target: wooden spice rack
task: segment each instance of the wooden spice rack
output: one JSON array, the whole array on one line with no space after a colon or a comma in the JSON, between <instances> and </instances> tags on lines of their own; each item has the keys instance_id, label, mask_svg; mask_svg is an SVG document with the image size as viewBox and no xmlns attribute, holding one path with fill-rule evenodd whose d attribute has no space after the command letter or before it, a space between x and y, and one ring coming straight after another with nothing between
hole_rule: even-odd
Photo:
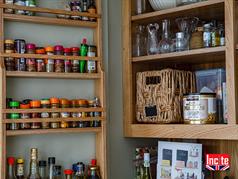
<instances>
[{"instance_id":1,"label":"wooden spice rack","mask_svg":"<svg viewBox=\"0 0 238 179\"><path fill-rule=\"evenodd\" d=\"M31 23L36 24L44 24L66 26L73 26L81 28L89 28L94 31L93 36L94 43L97 47L97 57L91 57L52 55L53 56L34 54L20 54L14 53L8 54L4 53L4 35L1 35L0 42L0 56L1 60L0 75L1 81L0 85L1 89L1 97L0 104L1 108L0 119L0 145L1 143L0 152L0 179L5 179L6 172L6 143L8 139L8 136L31 135L41 135L55 133L65 134L66 133L95 133L96 137L96 158L100 167L100 172L103 179L107 179L106 162L106 131L105 88L104 83L105 75L103 70L102 47L102 19L101 15L102 11L101 6L101 0L96 0L97 14L74 12L56 9L33 7L28 7L4 4L4 0L0 0L0 34L4 34L4 26L7 21ZM95 96L100 98L102 108L83 108L45 109L15 109L17 110L6 109L6 83L9 78L35 78L58 79L93 80L95 84ZM39 58L77 60L87 60L92 59L97 61L97 73L77 73L33 72L5 71L4 60L5 57L22 58ZM96 120L101 121L101 127L73 128L46 129L26 130L22 130L10 131L6 130L6 124L11 123L51 122L59 122L66 121L64 122L79 121L93 121ZM101 112L102 116L100 117L82 117L74 118L70 117L66 118L44 118L16 119L12 120L6 118L6 114L13 113L51 112L91 112L96 111ZM60 19L55 17L39 16L37 13L72 15L81 16L85 16L95 18L96 22L83 21L67 19ZM8 14L4 13L4 9L15 9L35 12L37 16L32 16L12 14Z\"/></svg>"},{"instance_id":2,"label":"wooden spice rack","mask_svg":"<svg viewBox=\"0 0 238 179\"><path fill-rule=\"evenodd\" d=\"M134 15L135 8L132 0L123 0L123 65L124 117L124 136L128 137L153 138L162 138L174 141L184 139L193 139L200 143L204 144L204 149L209 153L227 153L231 155L231 169L226 172L218 172L214 175L216 179L222 179L227 175L233 178L238 178L238 166L236 157L238 153L237 151L238 143L238 129L237 120L238 114L237 71L237 43L238 5L237 1L233 0L210 0L159 11L151 12L139 15ZM151 70L159 70L165 68L175 68L185 70L192 70L218 68L226 68L227 95L228 115L228 124L186 125L188 124L141 124L136 121L136 73ZM132 41L135 25L140 24L145 25L156 22L161 24L161 20L166 19L171 19L171 29L176 30L177 26L173 21L178 17L192 17L195 16L208 21L212 19L216 19L225 23L225 29L226 45L222 47L205 48L187 51L137 57L132 57Z\"/></svg>"}]
</instances>

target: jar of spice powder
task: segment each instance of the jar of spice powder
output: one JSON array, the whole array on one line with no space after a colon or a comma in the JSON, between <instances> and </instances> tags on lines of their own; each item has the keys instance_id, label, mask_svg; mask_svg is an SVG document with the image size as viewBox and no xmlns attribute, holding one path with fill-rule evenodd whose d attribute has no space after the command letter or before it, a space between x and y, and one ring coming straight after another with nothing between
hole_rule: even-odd
<instances>
[{"instance_id":1,"label":"jar of spice powder","mask_svg":"<svg viewBox=\"0 0 238 179\"><path fill-rule=\"evenodd\" d=\"M45 72L45 64L44 59L40 59L42 58L36 60L36 68L37 72ZM45 49L42 47L40 47L36 49L36 54L41 54L41 55L45 54Z\"/></svg>"},{"instance_id":2,"label":"jar of spice powder","mask_svg":"<svg viewBox=\"0 0 238 179\"><path fill-rule=\"evenodd\" d=\"M50 108L50 100L48 99L42 99L41 102L41 107L42 109L46 109L46 110ZM49 112L42 112L41 114L41 118L49 118L50 116ZM51 126L49 126L49 122L42 122L42 127L43 129L47 129Z\"/></svg>"},{"instance_id":3,"label":"jar of spice powder","mask_svg":"<svg viewBox=\"0 0 238 179\"><path fill-rule=\"evenodd\" d=\"M55 60L55 72L62 73L64 72L64 60L60 59L56 59L58 60ZM57 55L64 55L64 49L62 45L56 45L54 48L54 54Z\"/></svg>"},{"instance_id":4,"label":"jar of spice powder","mask_svg":"<svg viewBox=\"0 0 238 179\"><path fill-rule=\"evenodd\" d=\"M70 104L68 100L66 99L62 99L64 98L60 99L60 106L62 109L63 110L65 108L69 108ZM70 117L70 113L68 112L61 112L60 114L61 118L66 118ZM62 121L61 124L61 128L67 128L68 127L68 123L64 121Z\"/></svg>"},{"instance_id":5,"label":"jar of spice powder","mask_svg":"<svg viewBox=\"0 0 238 179\"><path fill-rule=\"evenodd\" d=\"M54 65L54 60L52 59L45 59L46 68L46 72L54 72L54 67L55 63ZM54 55L54 48L50 46L46 47L45 48L46 54L49 55Z\"/></svg>"},{"instance_id":6,"label":"jar of spice powder","mask_svg":"<svg viewBox=\"0 0 238 179\"><path fill-rule=\"evenodd\" d=\"M9 105L10 107L10 109L19 109L20 103L17 101L10 101ZM12 130L18 130L19 128L19 124L17 123L13 123L9 124L9 129ZM10 119L19 119L20 117L19 113L12 113L9 115Z\"/></svg>"},{"instance_id":7,"label":"jar of spice powder","mask_svg":"<svg viewBox=\"0 0 238 179\"><path fill-rule=\"evenodd\" d=\"M64 69L65 67L64 72L68 73L71 72L71 68L72 70L71 65L71 60L64 60ZM69 48L64 48L64 55L67 56L71 56L71 49Z\"/></svg>"},{"instance_id":8,"label":"jar of spice powder","mask_svg":"<svg viewBox=\"0 0 238 179\"><path fill-rule=\"evenodd\" d=\"M86 67L86 72L89 73L96 73L97 69L96 65L96 61L91 59L89 60L87 60ZM87 56L90 57L96 57L97 50L96 46L92 45L89 45L88 48Z\"/></svg>"},{"instance_id":9,"label":"jar of spice powder","mask_svg":"<svg viewBox=\"0 0 238 179\"><path fill-rule=\"evenodd\" d=\"M36 59L32 58L27 58L26 61L26 65L27 71L31 72L35 72L36 70ZM26 53L29 54L35 54L36 47L35 44L26 44Z\"/></svg>"},{"instance_id":10,"label":"jar of spice powder","mask_svg":"<svg viewBox=\"0 0 238 179\"><path fill-rule=\"evenodd\" d=\"M73 108L77 108L78 107L78 103L77 100L71 100L71 107ZM73 121L70 123L70 127L74 128L78 127L78 122L77 121ZM76 112L72 112L71 115L72 118L77 118L78 117L78 113Z\"/></svg>"},{"instance_id":11,"label":"jar of spice powder","mask_svg":"<svg viewBox=\"0 0 238 179\"><path fill-rule=\"evenodd\" d=\"M34 101L30 101L30 107L33 109L39 109L41 106L41 102L38 100L32 100ZM40 129L41 127L41 123L37 122L33 122L31 125L31 128L34 129ZM32 118L40 118L40 113L35 112L31 114L32 116Z\"/></svg>"},{"instance_id":12,"label":"jar of spice powder","mask_svg":"<svg viewBox=\"0 0 238 179\"><path fill-rule=\"evenodd\" d=\"M72 72L77 73L79 72L79 60L73 60L72 65ZM81 50L77 47L71 47L72 55L75 56L79 56L79 50Z\"/></svg>"},{"instance_id":13,"label":"jar of spice powder","mask_svg":"<svg viewBox=\"0 0 238 179\"><path fill-rule=\"evenodd\" d=\"M87 108L88 106L88 101L84 99L79 99L78 102L78 107L81 108ZM81 128L84 127L88 127L90 125L89 122L85 121L87 122L80 121L79 123L79 127ZM83 117L81 118L87 117L87 113L83 111L78 113L78 117Z\"/></svg>"},{"instance_id":14,"label":"jar of spice powder","mask_svg":"<svg viewBox=\"0 0 238 179\"><path fill-rule=\"evenodd\" d=\"M15 69L15 61L13 57L6 57L5 60L5 66L7 71L14 71ZM5 40L4 45L5 53L14 53L14 41L12 40Z\"/></svg>"},{"instance_id":15,"label":"jar of spice powder","mask_svg":"<svg viewBox=\"0 0 238 179\"><path fill-rule=\"evenodd\" d=\"M59 107L59 99L57 98L52 97L54 98L50 98L51 108L54 109L58 109ZM60 126L59 122L51 122L50 125L51 128L59 128ZM51 114L51 118L59 118L60 117L59 112L52 112Z\"/></svg>"},{"instance_id":16,"label":"jar of spice powder","mask_svg":"<svg viewBox=\"0 0 238 179\"><path fill-rule=\"evenodd\" d=\"M20 123L20 128L23 129L30 129L31 127L30 123ZM29 113L21 113L20 116L21 119L27 119L31 118L31 114ZM30 104L29 103L27 104L20 104L20 109L30 109Z\"/></svg>"}]
</instances>

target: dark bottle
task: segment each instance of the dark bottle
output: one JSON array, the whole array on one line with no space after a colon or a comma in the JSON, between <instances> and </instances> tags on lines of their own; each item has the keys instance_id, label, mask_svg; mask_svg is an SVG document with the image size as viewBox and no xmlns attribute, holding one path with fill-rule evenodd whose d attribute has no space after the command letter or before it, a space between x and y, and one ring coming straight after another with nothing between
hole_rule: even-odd
<instances>
[{"instance_id":1,"label":"dark bottle","mask_svg":"<svg viewBox=\"0 0 238 179\"><path fill-rule=\"evenodd\" d=\"M91 0L89 1L90 3L89 2L88 12L91 14L96 14L96 9L95 0ZM96 18L92 17L90 17L89 20L92 21L96 21Z\"/></svg>"},{"instance_id":2,"label":"dark bottle","mask_svg":"<svg viewBox=\"0 0 238 179\"><path fill-rule=\"evenodd\" d=\"M97 171L98 171L98 167L96 166L90 166L90 170L89 175L87 178L88 179L100 179L100 177Z\"/></svg>"},{"instance_id":3,"label":"dark bottle","mask_svg":"<svg viewBox=\"0 0 238 179\"><path fill-rule=\"evenodd\" d=\"M17 159L16 172L16 178L19 179L24 179L25 178L24 175L24 160L22 158L18 158L20 159Z\"/></svg>"},{"instance_id":4,"label":"dark bottle","mask_svg":"<svg viewBox=\"0 0 238 179\"><path fill-rule=\"evenodd\" d=\"M55 162L55 157L49 157L48 160L48 179L53 179L54 170Z\"/></svg>"},{"instance_id":5,"label":"dark bottle","mask_svg":"<svg viewBox=\"0 0 238 179\"><path fill-rule=\"evenodd\" d=\"M39 174L38 159L38 152L37 148L32 148L31 151L30 167L30 171L28 176L27 179L41 179L40 175Z\"/></svg>"},{"instance_id":6,"label":"dark bottle","mask_svg":"<svg viewBox=\"0 0 238 179\"><path fill-rule=\"evenodd\" d=\"M15 173L14 172L14 168L15 158L13 157L9 157L7 158L8 166L8 170L6 178L9 179L16 179Z\"/></svg>"}]
</instances>

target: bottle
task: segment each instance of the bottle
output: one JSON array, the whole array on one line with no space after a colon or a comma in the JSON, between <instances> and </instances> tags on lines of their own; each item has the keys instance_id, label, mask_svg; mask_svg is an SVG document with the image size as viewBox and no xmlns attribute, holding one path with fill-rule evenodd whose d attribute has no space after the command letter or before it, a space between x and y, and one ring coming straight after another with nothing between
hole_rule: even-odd
<instances>
[{"instance_id":1,"label":"bottle","mask_svg":"<svg viewBox=\"0 0 238 179\"><path fill-rule=\"evenodd\" d=\"M84 179L84 172L83 167L84 169L83 163L78 163L76 168L75 179Z\"/></svg>"},{"instance_id":2,"label":"bottle","mask_svg":"<svg viewBox=\"0 0 238 179\"><path fill-rule=\"evenodd\" d=\"M82 41L82 43L80 49L80 56L83 56L81 57L86 56L87 56L88 49L87 40L85 37ZM86 61L84 60L80 60L80 65L79 63L80 69L79 68L80 72L81 73L85 73L85 69Z\"/></svg>"},{"instance_id":3,"label":"bottle","mask_svg":"<svg viewBox=\"0 0 238 179\"><path fill-rule=\"evenodd\" d=\"M224 46L225 44L225 36L224 25L223 24L219 24L218 27L219 34L220 40L219 46L220 44L220 46Z\"/></svg>"},{"instance_id":4,"label":"bottle","mask_svg":"<svg viewBox=\"0 0 238 179\"><path fill-rule=\"evenodd\" d=\"M147 50L146 46L147 47L146 43L147 45L146 31L146 27L142 25L138 25L137 24L136 29L133 39L133 56L135 57L142 56L146 55L147 51Z\"/></svg>"},{"instance_id":5,"label":"bottle","mask_svg":"<svg viewBox=\"0 0 238 179\"><path fill-rule=\"evenodd\" d=\"M170 21L166 19L162 21L162 29L163 33L162 34L162 38L160 42L159 43L159 47L160 53L169 53L171 50L172 41L170 37Z\"/></svg>"},{"instance_id":6,"label":"bottle","mask_svg":"<svg viewBox=\"0 0 238 179\"><path fill-rule=\"evenodd\" d=\"M6 178L9 179L16 179L16 177L14 171L14 166L15 158L13 157L9 157L7 158L8 166L8 170Z\"/></svg>"},{"instance_id":7,"label":"bottle","mask_svg":"<svg viewBox=\"0 0 238 179\"><path fill-rule=\"evenodd\" d=\"M30 171L28 176L27 179L41 179L40 175L39 175L38 160L38 149L36 148L32 148L31 151L30 167Z\"/></svg>"},{"instance_id":8,"label":"bottle","mask_svg":"<svg viewBox=\"0 0 238 179\"><path fill-rule=\"evenodd\" d=\"M42 160L43 161L39 161L39 171L41 179L47 179L46 165L46 161Z\"/></svg>"},{"instance_id":9,"label":"bottle","mask_svg":"<svg viewBox=\"0 0 238 179\"><path fill-rule=\"evenodd\" d=\"M48 179L53 179L53 173L55 162L55 157L49 157L48 160Z\"/></svg>"},{"instance_id":10,"label":"bottle","mask_svg":"<svg viewBox=\"0 0 238 179\"><path fill-rule=\"evenodd\" d=\"M219 31L217 27L217 21L215 20L212 21L211 37L211 45L212 47L216 47L220 45L220 40Z\"/></svg>"},{"instance_id":11,"label":"bottle","mask_svg":"<svg viewBox=\"0 0 238 179\"><path fill-rule=\"evenodd\" d=\"M59 165L55 165L53 169L53 179L62 179L62 175L61 171L62 167Z\"/></svg>"},{"instance_id":12,"label":"bottle","mask_svg":"<svg viewBox=\"0 0 238 179\"><path fill-rule=\"evenodd\" d=\"M73 175L72 177L73 173L73 170L69 169L66 169L65 171L64 169L65 179L72 179Z\"/></svg>"},{"instance_id":13,"label":"bottle","mask_svg":"<svg viewBox=\"0 0 238 179\"><path fill-rule=\"evenodd\" d=\"M147 152L145 152L144 155L144 170L143 174L142 179L152 179L150 171L150 154Z\"/></svg>"},{"instance_id":14,"label":"bottle","mask_svg":"<svg viewBox=\"0 0 238 179\"><path fill-rule=\"evenodd\" d=\"M186 41L184 36L184 32L180 32L176 33L176 50L177 52L186 50Z\"/></svg>"},{"instance_id":15,"label":"bottle","mask_svg":"<svg viewBox=\"0 0 238 179\"><path fill-rule=\"evenodd\" d=\"M205 47L206 48L211 46L211 28L210 24L204 24L203 29L204 27L203 38L203 47Z\"/></svg>"},{"instance_id":16,"label":"bottle","mask_svg":"<svg viewBox=\"0 0 238 179\"><path fill-rule=\"evenodd\" d=\"M82 3L82 12L87 13L88 13L88 7L87 0L83 0ZM90 19L86 16L84 16L83 15L82 20L87 21Z\"/></svg>"},{"instance_id":17,"label":"bottle","mask_svg":"<svg viewBox=\"0 0 238 179\"><path fill-rule=\"evenodd\" d=\"M24 179L24 160L22 158L18 158L20 159L17 159L16 174L16 178L19 179Z\"/></svg>"}]
</instances>

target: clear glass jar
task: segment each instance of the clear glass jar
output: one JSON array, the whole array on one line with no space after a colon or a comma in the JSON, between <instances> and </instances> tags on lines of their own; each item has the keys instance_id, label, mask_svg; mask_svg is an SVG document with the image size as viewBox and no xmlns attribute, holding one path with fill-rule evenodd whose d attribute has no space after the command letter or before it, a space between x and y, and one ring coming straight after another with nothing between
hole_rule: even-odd
<instances>
[{"instance_id":1,"label":"clear glass jar","mask_svg":"<svg viewBox=\"0 0 238 179\"><path fill-rule=\"evenodd\" d=\"M10 109L19 109L20 103L17 101L10 101L9 105L10 107ZM17 123L13 123L9 124L9 129L12 130L18 130L19 128L19 124ZM10 119L19 119L20 117L19 113L11 113L10 115Z\"/></svg>"},{"instance_id":2,"label":"clear glass jar","mask_svg":"<svg viewBox=\"0 0 238 179\"><path fill-rule=\"evenodd\" d=\"M64 68L64 60L60 59L56 59L58 60L55 60L55 72L59 73L63 73L65 69ZM54 54L57 55L64 55L64 49L62 45L56 45L54 48Z\"/></svg>"},{"instance_id":3,"label":"clear glass jar","mask_svg":"<svg viewBox=\"0 0 238 179\"><path fill-rule=\"evenodd\" d=\"M138 56L142 56L146 55L147 51L146 46L147 48L147 45L146 30L145 26L141 25L137 25L135 29L135 33L133 39L133 56L138 57Z\"/></svg>"},{"instance_id":4,"label":"clear glass jar","mask_svg":"<svg viewBox=\"0 0 238 179\"><path fill-rule=\"evenodd\" d=\"M41 107L42 109L46 109L46 110L50 108L50 100L48 99L42 99L41 102ZM41 118L49 118L50 116L49 112L42 112L41 114ZM51 126L49 126L49 122L42 122L42 127L43 129L47 129Z\"/></svg>"},{"instance_id":5,"label":"clear glass jar","mask_svg":"<svg viewBox=\"0 0 238 179\"><path fill-rule=\"evenodd\" d=\"M36 59L32 58L27 58L26 61L26 68L28 72L35 72L36 70ZM36 48L35 44L26 44L26 53L29 54L35 54L36 52L36 50L35 52Z\"/></svg>"},{"instance_id":6,"label":"clear glass jar","mask_svg":"<svg viewBox=\"0 0 238 179\"><path fill-rule=\"evenodd\" d=\"M77 100L71 100L71 107L73 108L77 108L78 107L78 103ZM70 127L75 128L79 127L78 126L78 122L77 121L74 121L70 122ZM72 118L77 118L78 117L78 113L76 112L72 112L71 115Z\"/></svg>"},{"instance_id":7,"label":"clear glass jar","mask_svg":"<svg viewBox=\"0 0 238 179\"><path fill-rule=\"evenodd\" d=\"M59 108L59 99L57 98L50 98L51 107L52 109L56 109ZM50 125L51 128L59 128L60 127L60 123L58 122L51 122ZM59 118L60 116L59 112L52 112L51 114L51 118Z\"/></svg>"},{"instance_id":8,"label":"clear glass jar","mask_svg":"<svg viewBox=\"0 0 238 179\"><path fill-rule=\"evenodd\" d=\"M41 102L37 100L32 100L34 101L30 101L30 107L33 109L39 109L41 106ZM33 122L32 124L31 122L31 129L40 129L41 127L41 123L37 122ZM32 118L40 118L40 116L41 118L40 113L35 112L31 114L32 116Z\"/></svg>"},{"instance_id":9,"label":"clear glass jar","mask_svg":"<svg viewBox=\"0 0 238 179\"><path fill-rule=\"evenodd\" d=\"M147 35L148 33L147 50L147 55L151 55L158 54L159 52L159 36L158 38L159 32L158 34L159 30L159 25L156 23L152 24L148 24L147 27L148 32Z\"/></svg>"},{"instance_id":10,"label":"clear glass jar","mask_svg":"<svg viewBox=\"0 0 238 179\"><path fill-rule=\"evenodd\" d=\"M182 51L186 50L186 39L184 37L184 33L183 32L179 32L177 33L176 34L176 51L179 52L177 51Z\"/></svg>"},{"instance_id":11,"label":"clear glass jar","mask_svg":"<svg viewBox=\"0 0 238 179\"><path fill-rule=\"evenodd\" d=\"M14 0L14 5L22 6L26 6L25 1L26 0ZM15 14L23 15L26 13L24 12L26 11L22 10L15 9Z\"/></svg>"},{"instance_id":12,"label":"clear glass jar","mask_svg":"<svg viewBox=\"0 0 238 179\"><path fill-rule=\"evenodd\" d=\"M136 15L146 13L147 11L147 1L145 0L133 0L135 1L135 5L136 9L135 7L135 13Z\"/></svg>"},{"instance_id":13,"label":"clear glass jar","mask_svg":"<svg viewBox=\"0 0 238 179\"><path fill-rule=\"evenodd\" d=\"M218 27L220 40L220 44L218 45L223 46L225 45L225 36L224 25L223 24L219 24Z\"/></svg>"},{"instance_id":14,"label":"clear glass jar","mask_svg":"<svg viewBox=\"0 0 238 179\"><path fill-rule=\"evenodd\" d=\"M211 25L209 24L204 24L203 40L203 47L208 48L206 47L211 47Z\"/></svg>"},{"instance_id":15,"label":"clear glass jar","mask_svg":"<svg viewBox=\"0 0 238 179\"><path fill-rule=\"evenodd\" d=\"M55 165L53 169L53 179L63 179L62 176L62 167L59 165Z\"/></svg>"},{"instance_id":16,"label":"clear glass jar","mask_svg":"<svg viewBox=\"0 0 238 179\"><path fill-rule=\"evenodd\" d=\"M14 58L10 57L6 57L4 61L5 62L5 66L7 71L15 71L15 62ZM14 41L9 39L10 40L5 40L4 45L5 54L6 53L14 53Z\"/></svg>"},{"instance_id":17,"label":"clear glass jar","mask_svg":"<svg viewBox=\"0 0 238 179\"><path fill-rule=\"evenodd\" d=\"M60 106L62 109L67 108L69 108L69 101L66 99L60 99ZM61 112L60 114L61 118L66 118L70 117L70 113L68 112ZM67 128L68 126L68 122L62 121L61 124L61 128Z\"/></svg>"},{"instance_id":18,"label":"clear glass jar","mask_svg":"<svg viewBox=\"0 0 238 179\"><path fill-rule=\"evenodd\" d=\"M171 52L171 48L172 42L170 35L170 21L166 19L162 21L162 38L160 42L159 43L159 47L160 53L167 53Z\"/></svg>"},{"instance_id":19,"label":"clear glass jar","mask_svg":"<svg viewBox=\"0 0 238 179\"><path fill-rule=\"evenodd\" d=\"M55 63L53 59L45 59L46 68L46 72L54 72L54 67ZM54 55L54 48L50 46L49 47L45 47L46 54L49 55Z\"/></svg>"},{"instance_id":20,"label":"clear glass jar","mask_svg":"<svg viewBox=\"0 0 238 179\"><path fill-rule=\"evenodd\" d=\"M64 72L69 73L72 71L71 60L64 60ZM69 48L64 48L64 55L67 56L71 56L72 54L71 53L71 49Z\"/></svg>"},{"instance_id":21,"label":"clear glass jar","mask_svg":"<svg viewBox=\"0 0 238 179\"><path fill-rule=\"evenodd\" d=\"M97 68L96 64L97 64L95 60L87 60L86 67L86 72L89 73L95 73L97 72ZM87 56L90 57L96 57L97 49L97 47L93 45L89 45L88 48Z\"/></svg>"},{"instance_id":22,"label":"clear glass jar","mask_svg":"<svg viewBox=\"0 0 238 179\"><path fill-rule=\"evenodd\" d=\"M31 127L30 123L20 123L20 128L23 129L30 129ZM31 114L29 113L21 113L20 116L21 119L27 119L31 118ZM26 104L20 104L20 109L30 109L30 104L28 103Z\"/></svg>"}]
</instances>

